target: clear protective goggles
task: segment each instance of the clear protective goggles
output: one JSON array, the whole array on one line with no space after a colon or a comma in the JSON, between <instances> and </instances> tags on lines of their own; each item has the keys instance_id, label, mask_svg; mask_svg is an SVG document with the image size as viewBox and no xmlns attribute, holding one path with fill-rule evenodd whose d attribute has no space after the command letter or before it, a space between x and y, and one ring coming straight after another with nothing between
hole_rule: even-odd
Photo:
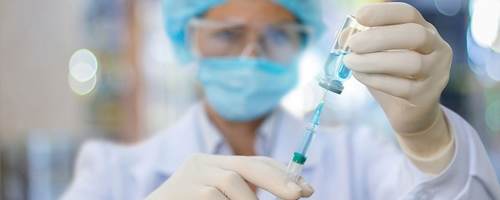
<instances>
[{"instance_id":1,"label":"clear protective goggles","mask_svg":"<svg viewBox=\"0 0 500 200\"><path fill-rule=\"evenodd\" d=\"M302 53L311 37L311 29L306 26L296 23L284 23L265 25L250 25L243 22L231 21L219 21L195 18L189 22L188 36L193 51L197 57L205 58L226 57L250 57L265 58L283 64L289 64L295 60Z\"/></svg>"}]
</instances>

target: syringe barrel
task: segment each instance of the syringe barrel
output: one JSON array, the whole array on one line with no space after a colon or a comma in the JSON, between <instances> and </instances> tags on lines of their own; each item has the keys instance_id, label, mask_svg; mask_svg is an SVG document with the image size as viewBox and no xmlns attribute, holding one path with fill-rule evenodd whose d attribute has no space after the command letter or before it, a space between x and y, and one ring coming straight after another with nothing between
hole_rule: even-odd
<instances>
[{"instance_id":1,"label":"syringe barrel","mask_svg":"<svg viewBox=\"0 0 500 200\"><path fill-rule=\"evenodd\" d=\"M287 181L289 181L298 182L302 172L303 168L303 164L300 164L296 162L292 161L289 162L287 169Z\"/></svg>"},{"instance_id":2,"label":"syringe barrel","mask_svg":"<svg viewBox=\"0 0 500 200\"><path fill-rule=\"evenodd\" d=\"M308 127L310 128L307 128L305 133L304 134L302 141L302 142L297 150L297 152L302 154L303 155L307 155L307 152L312 141L315 135L315 131L312 127Z\"/></svg>"},{"instance_id":3,"label":"syringe barrel","mask_svg":"<svg viewBox=\"0 0 500 200\"><path fill-rule=\"evenodd\" d=\"M309 126L306 130L303 137L302 142L297 150L297 152L303 154L301 155L306 155L308 149L315 135L316 130L319 125L320 121L320 118L324 105L323 99L317 106L315 110L311 120Z\"/></svg>"}]
</instances>

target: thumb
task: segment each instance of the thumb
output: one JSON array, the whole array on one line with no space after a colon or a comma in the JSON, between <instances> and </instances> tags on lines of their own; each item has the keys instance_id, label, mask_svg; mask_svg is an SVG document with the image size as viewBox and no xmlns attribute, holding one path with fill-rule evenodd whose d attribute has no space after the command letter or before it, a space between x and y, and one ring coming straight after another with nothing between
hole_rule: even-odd
<instances>
[{"instance_id":1,"label":"thumb","mask_svg":"<svg viewBox=\"0 0 500 200\"><path fill-rule=\"evenodd\" d=\"M286 168L278 162L270 158L264 157L254 157L239 156L235 157L221 157L217 164L220 167L228 170L232 170L241 175L244 179L260 188L261 188L272 193L276 196L283 199L298 199L302 197L307 197L313 194L312 188L307 184L298 184L287 179Z\"/></svg>"}]
</instances>

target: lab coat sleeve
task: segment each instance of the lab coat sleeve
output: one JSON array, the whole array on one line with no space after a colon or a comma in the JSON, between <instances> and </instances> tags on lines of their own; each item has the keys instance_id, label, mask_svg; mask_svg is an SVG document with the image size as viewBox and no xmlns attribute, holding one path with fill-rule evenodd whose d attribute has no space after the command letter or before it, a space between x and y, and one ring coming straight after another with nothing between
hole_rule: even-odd
<instances>
[{"instance_id":1,"label":"lab coat sleeve","mask_svg":"<svg viewBox=\"0 0 500 200\"><path fill-rule=\"evenodd\" d=\"M476 131L461 117L449 109L442 107L448 121L449 128L455 139L455 154L453 159L447 168L440 174L434 177L423 174L409 161L407 161L409 170L414 172L417 181L417 186L410 192L414 194L422 193L426 193L439 199L500 199L500 188L497 177L489 159L486 151Z\"/></svg>"},{"instance_id":2,"label":"lab coat sleeve","mask_svg":"<svg viewBox=\"0 0 500 200\"><path fill-rule=\"evenodd\" d=\"M368 177L366 189L372 198L370 199L444 199L500 199L500 187L498 183L497 177L477 133L467 122L454 112L444 107L442 107L448 122L449 127L455 141L455 150L453 159L447 167L439 174L435 176L425 174L418 169L401 151L384 144L378 146L378 153L372 155L373 157L367 159Z\"/></svg>"},{"instance_id":3,"label":"lab coat sleeve","mask_svg":"<svg viewBox=\"0 0 500 200\"><path fill-rule=\"evenodd\" d=\"M109 151L107 151L107 145L103 142L88 142L83 145L77 157L74 176L72 182L62 197L62 200L99 200L112 199L108 196L110 193L110 178L107 178L107 163L109 163Z\"/></svg>"}]
</instances>

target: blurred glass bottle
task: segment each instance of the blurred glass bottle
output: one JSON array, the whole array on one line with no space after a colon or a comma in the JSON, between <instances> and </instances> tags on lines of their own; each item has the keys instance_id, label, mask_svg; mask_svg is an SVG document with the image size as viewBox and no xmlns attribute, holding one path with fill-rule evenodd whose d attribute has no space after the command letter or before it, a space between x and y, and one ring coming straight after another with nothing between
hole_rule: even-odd
<instances>
[{"instance_id":1,"label":"blurred glass bottle","mask_svg":"<svg viewBox=\"0 0 500 200\"><path fill-rule=\"evenodd\" d=\"M319 85L329 91L339 94L341 94L344 88L343 84L346 80L350 78L352 74L350 69L347 68L344 64L343 59L346 54L350 53L350 49L348 45L349 39L355 34L359 32L367 30L369 27L364 26L358 23L353 16L348 15L341 28L336 35L334 43L327 60L324 66L323 72L318 78Z\"/></svg>"}]
</instances>

